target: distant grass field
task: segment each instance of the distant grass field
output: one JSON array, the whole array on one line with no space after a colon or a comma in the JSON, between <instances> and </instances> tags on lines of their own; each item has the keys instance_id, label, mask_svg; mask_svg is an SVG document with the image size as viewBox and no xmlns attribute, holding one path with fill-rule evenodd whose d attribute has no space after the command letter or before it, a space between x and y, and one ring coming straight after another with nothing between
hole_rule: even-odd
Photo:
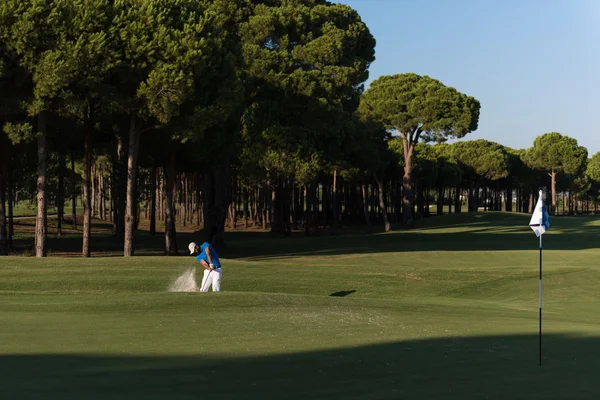
<instances>
[{"instance_id":1,"label":"distant grass field","mask_svg":"<svg viewBox=\"0 0 600 400\"><path fill-rule=\"evenodd\" d=\"M35 202L31 203L28 201L20 201L14 206L13 213L14 217L22 217L35 216L37 212L37 206ZM65 213L70 214L72 210L71 201L65 201ZM81 204L81 199L78 199L76 208L76 212L80 215L83 211ZM50 205L48 208L48 214L55 214L58 212L55 206Z\"/></svg>"},{"instance_id":2,"label":"distant grass field","mask_svg":"<svg viewBox=\"0 0 600 400\"><path fill-rule=\"evenodd\" d=\"M369 235L355 234L277 239L260 232L229 233L227 245L220 249L224 266L222 293L168 293L168 284L193 263L192 257L95 257L90 259L10 257L0 258L0 391L6 399L150 399L235 398L278 399L333 398L356 399L599 399L600 393L597 371L600 366L600 320L598 314L600 275L600 220L592 217L555 218L544 240L544 366L538 367L538 241L527 225L529 216L503 213L479 213L429 218L414 230ZM194 234L182 237L182 247Z\"/></svg>"}]
</instances>

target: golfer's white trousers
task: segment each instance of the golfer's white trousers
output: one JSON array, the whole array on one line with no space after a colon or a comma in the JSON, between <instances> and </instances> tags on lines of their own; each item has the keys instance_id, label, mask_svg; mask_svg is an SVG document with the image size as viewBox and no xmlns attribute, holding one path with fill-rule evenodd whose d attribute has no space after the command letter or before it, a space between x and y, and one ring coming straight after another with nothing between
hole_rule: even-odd
<instances>
[{"instance_id":1,"label":"golfer's white trousers","mask_svg":"<svg viewBox=\"0 0 600 400\"><path fill-rule=\"evenodd\" d=\"M221 278L222 274L222 270L223 269L219 268L212 271L207 271L209 270L204 269L204 273L200 289L201 292L207 292L211 286L214 293L220 291Z\"/></svg>"}]
</instances>

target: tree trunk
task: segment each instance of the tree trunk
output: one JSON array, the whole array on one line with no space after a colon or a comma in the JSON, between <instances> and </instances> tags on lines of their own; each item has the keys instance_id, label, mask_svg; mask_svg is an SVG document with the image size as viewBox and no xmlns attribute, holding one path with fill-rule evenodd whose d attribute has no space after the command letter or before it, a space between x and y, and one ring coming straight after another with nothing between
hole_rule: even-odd
<instances>
[{"instance_id":1,"label":"tree trunk","mask_svg":"<svg viewBox=\"0 0 600 400\"><path fill-rule=\"evenodd\" d=\"M202 219L202 210L201 203L202 205L201 186L201 178L199 174L196 174L196 191L195 189L196 195L196 199L197 225L200 226Z\"/></svg>"},{"instance_id":2,"label":"tree trunk","mask_svg":"<svg viewBox=\"0 0 600 400\"><path fill-rule=\"evenodd\" d=\"M99 208L100 218L103 220L107 219L106 218L106 208L105 203L106 197L105 188L104 165L100 165L99 184Z\"/></svg>"},{"instance_id":3,"label":"tree trunk","mask_svg":"<svg viewBox=\"0 0 600 400\"><path fill-rule=\"evenodd\" d=\"M233 223L234 219L233 215L234 213L234 200L232 205L231 203L228 209L228 215L226 221L226 226L228 225L234 229L235 231L234 221Z\"/></svg>"},{"instance_id":4,"label":"tree trunk","mask_svg":"<svg viewBox=\"0 0 600 400\"><path fill-rule=\"evenodd\" d=\"M535 203L534 202L534 193L532 190L530 193L528 207L528 213L532 213L533 212L533 208Z\"/></svg>"},{"instance_id":5,"label":"tree trunk","mask_svg":"<svg viewBox=\"0 0 600 400\"><path fill-rule=\"evenodd\" d=\"M266 188L261 188L263 189L259 189L259 203L260 213L259 211L261 221L262 229L265 230L267 229L267 217L268 209L266 203Z\"/></svg>"},{"instance_id":6,"label":"tree trunk","mask_svg":"<svg viewBox=\"0 0 600 400\"><path fill-rule=\"evenodd\" d=\"M117 145L117 175L115 195L117 199L116 204L117 204L116 211L117 218L116 219L116 236L123 239L125 235L125 215L126 203L127 173L125 153L125 146L123 141L123 137L119 134L116 135Z\"/></svg>"},{"instance_id":7,"label":"tree trunk","mask_svg":"<svg viewBox=\"0 0 600 400\"><path fill-rule=\"evenodd\" d=\"M395 193L395 202L394 200L395 208L395 218L396 222L397 222L401 221L402 217L402 186L399 182L395 182L395 186L396 188Z\"/></svg>"},{"instance_id":8,"label":"tree trunk","mask_svg":"<svg viewBox=\"0 0 600 400\"><path fill-rule=\"evenodd\" d=\"M196 173L193 173L188 179L188 186L189 190L188 192L189 222L191 225L195 225L195 221L197 217L196 214Z\"/></svg>"},{"instance_id":9,"label":"tree trunk","mask_svg":"<svg viewBox=\"0 0 600 400\"><path fill-rule=\"evenodd\" d=\"M160 213L163 217L159 219L164 219L166 216L166 202L165 198L166 194L165 189L166 191L166 173L167 172L163 171L163 177L161 186L162 186L160 193L161 194L161 198L159 206ZM173 215L173 218L175 218L175 215Z\"/></svg>"},{"instance_id":10,"label":"tree trunk","mask_svg":"<svg viewBox=\"0 0 600 400\"><path fill-rule=\"evenodd\" d=\"M167 167L165 168L166 186L165 193L166 191L166 201L165 226L165 255L173 256L177 254L177 250L176 235L174 199L176 174L176 154L172 152L169 158Z\"/></svg>"},{"instance_id":11,"label":"tree trunk","mask_svg":"<svg viewBox=\"0 0 600 400\"><path fill-rule=\"evenodd\" d=\"M302 221L302 216L303 212L301 198L302 196L301 187L295 186L293 190L293 201L294 205L293 218L293 225L295 230L299 230L299 222Z\"/></svg>"},{"instance_id":12,"label":"tree trunk","mask_svg":"<svg viewBox=\"0 0 600 400\"><path fill-rule=\"evenodd\" d=\"M505 210L508 212L512 212L513 210L513 190L510 188L509 187L506 191Z\"/></svg>"},{"instance_id":13,"label":"tree trunk","mask_svg":"<svg viewBox=\"0 0 600 400\"><path fill-rule=\"evenodd\" d=\"M483 211L486 212L489 210L491 210L491 208L488 208L488 193L487 184L484 184L483 187ZM476 192L479 193L479 191ZM478 209L477 211L479 211Z\"/></svg>"},{"instance_id":14,"label":"tree trunk","mask_svg":"<svg viewBox=\"0 0 600 400\"><path fill-rule=\"evenodd\" d=\"M124 256L128 257L134 255L134 240L136 216L136 210L137 208L135 204L137 200L136 192L137 174L137 164L139 149L140 131L138 117L135 114L131 116L129 138L129 149L127 165L127 185L126 200L125 223L124 252Z\"/></svg>"},{"instance_id":15,"label":"tree trunk","mask_svg":"<svg viewBox=\"0 0 600 400\"><path fill-rule=\"evenodd\" d=\"M316 181L310 186L314 189L312 191L312 195L311 204L313 209L312 216L312 223L315 232L319 232L320 211L319 208L318 184Z\"/></svg>"},{"instance_id":16,"label":"tree trunk","mask_svg":"<svg viewBox=\"0 0 600 400\"><path fill-rule=\"evenodd\" d=\"M187 221L186 223L187 216L186 211L186 203L185 205L187 195L185 183L185 174L183 173L181 174L180 183L180 192L179 190L180 196L179 206L180 218L180 222L183 227L187 226Z\"/></svg>"},{"instance_id":17,"label":"tree trunk","mask_svg":"<svg viewBox=\"0 0 600 400\"><path fill-rule=\"evenodd\" d=\"M11 184L8 171L9 157L8 152L9 141L6 134L0 130L0 255L7 255L11 246L11 235L10 228L8 228L6 213L6 193L8 193L8 207L11 211L12 196L11 189ZM8 223L10 223L11 217L10 214Z\"/></svg>"},{"instance_id":18,"label":"tree trunk","mask_svg":"<svg viewBox=\"0 0 600 400\"><path fill-rule=\"evenodd\" d=\"M162 220L164 219L164 215L162 213L162 206L164 189L163 176L164 171L164 167L159 171L157 171L157 184L156 195L157 201L156 210L157 218L158 220Z\"/></svg>"},{"instance_id":19,"label":"tree trunk","mask_svg":"<svg viewBox=\"0 0 600 400\"><path fill-rule=\"evenodd\" d=\"M305 235L308 236L310 235L310 226L311 214L311 210L308 192L309 192L309 185L307 184L304 188L304 193L303 195L305 207Z\"/></svg>"},{"instance_id":20,"label":"tree trunk","mask_svg":"<svg viewBox=\"0 0 600 400\"><path fill-rule=\"evenodd\" d=\"M190 214L189 213L189 196L188 177L186 173L183 173L182 176L183 198L183 206L184 210L183 221L183 226L187 226Z\"/></svg>"},{"instance_id":21,"label":"tree trunk","mask_svg":"<svg viewBox=\"0 0 600 400\"><path fill-rule=\"evenodd\" d=\"M114 187L113 186L113 182L114 178L113 173L113 167L111 164L111 168L108 171L107 194L108 207L107 212L109 221L113 224L114 218L114 213L113 215L114 210L113 191Z\"/></svg>"},{"instance_id":22,"label":"tree trunk","mask_svg":"<svg viewBox=\"0 0 600 400\"><path fill-rule=\"evenodd\" d=\"M362 183L361 186L362 200L363 212L367 226L367 233L371 233L372 231L372 227L370 219L370 216L368 212L367 199L367 191L364 183Z\"/></svg>"},{"instance_id":23,"label":"tree trunk","mask_svg":"<svg viewBox=\"0 0 600 400\"><path fill-rule=\"evenodd\" d=\"M151 200L152 195L150 192L151 188L150 177L145 178L144 186L144 190L145 194L144 195L145 199L144 204L144 218L147 220L151 219L150 218L150 209L149 211ZM150 168L150 174L152 174L152 168Z\"/></svg>"},{"instance_id":24,"label":"tree trunk","mask_svg":"<svg viewBox=\"0 0 600 400\"><path fill-rule=\"evenodd\" d=\"M190 191L191 189L189 183L189 173L182 173L182 181L184 196L183 205L185 214L184 221L186 227L190 222L190 218L192 217L190 213Z\"/></svg>"},{"instance_id":25,"label":"tree trunk","mask_svg":"<svg viewBox=\"0 0 600 400\"><path fill-rule=\"evenodd\" d=\"M329 208L328 199L328 187L326 184L322 184L321 198L320 202L323 216L323 223L324 227L325 227L329 226L328 213L328 206ZM320 218L319 201L317 201L317 209L320 221Z\"/></svg>"},{"instance_id":26,"label":"tree trunk","mask_svg":"<svg viewBox=\"0 0 600 400\"><path fill-rule=\"evenodd\" d=\"M7 182L8 190L8 244L9 252L13 247L12 243L14 235L13 202L14 204L15 198L14 185L14 181L11 175L9 173L8 178L8 184Z\"/></svg>"},{"instance_id":27,"label":"tree trunk","mask_svg":"<svg viewBox=\"0 0 600 400\"><path fill-rule=\"evenodd\" d=\"M243 211L244 225L244 229L248 229L249 225L250 214L249 205L250 200L249 197L249 191L245 188L242 189L243 201Z\"/></svg>"},{"instance_id":28,"label":"tree trunk","mask_svg":"<svg viewBox=\"0 0 600 400\"><path fill-rule=\"evenodd\" d=\"M483 188L483 194L484 208L484 212L487 212L488 210L488 192L487 185L484 185Z\"/></svg>"},{"instance_id":29,"label":"tree trunk","mask_svg":"<svg viewBox=\"0 0 600 400\"><path fill-rule=\"evenodd\" d=\"M371 218L376 218L377 216L376 209L375 190L374 186L371 181L371 184L369 185L370 193L369 200L370 198L370 214Z\"/></svg>"},{"instance_id":30,"label":"tree trunk","mask_svg":"<svg viewBox=\"0 0 600 400\"><path fill-rule=\"evenodd\" d=\"M7 187L7 162L8 162L6 154L3 154L3 150L5 145L4 138L0 136L0 163L1 161L0 170L0 255L8 255L9 249L8 238L8 234L5 203L6 205L6 200L5 196ZM0 134L3 136L2 131ZM11 201L9 196L9 202Z\"/></svg>"},{"instance_id":31,"label":"tree trunk","mask_svg":"<svg viewBox=\"0 0 600 400\"><path fill-rule=\"evenodd\" d=\"M149 213L150 211L150 235L155 237L156 227L156 169L157 171L156 160L151 168L150 183L150 189L151 203Z\"/></svg>"},{"instance_id":32,"label":"tree trunk","mask_svg":"<svg viewBox=\"0 0 600 400\"><path fill-rule=\"evenodd\" d=\"M289 208L288 191L287 191L285 179L278 179L272 193L272 198L273 212L272 217L271 232L277 234L282 234L286 237L288 233L289 217L288 212Z\"/></svg>"},{"instance_id":33,"label":"tree trunk","mask_svg":"<svg viewBox=\"0 0 600 400\"><path fill-rule=\"evenodd\" d=\"M574 213L574 198L573 194L571 190L569 190L568 199L568 204L569 202L568 209L569 209L568 213L569 215L573 215Z\"/></svg>"},{"instance_id":34,"label":"tree trunk","mask_svg":"<svg viewBox=\"0 0 600 400\"><path fill-rule=\"evenodd\" d=\"M424 190L421 184L417 184L416 187L417 197L416 201L417 205L417 215L421 218L425 217L424 200Z\"/></svg>"},{"instance_id":35,"label":"tree trunk","mask_svg":"<svg viewBox=\"0 0 600 400\"><path fill-rule=\"evenodd\" d=\"M83 228L83 234L82 257L90 257L91 220L92 216L92 206L90 193L92 176L92 151L93 127L89 114L84 122L84 174L82 186L84 215Z\"/></svg>"},{"instance_id":36,"label":"tree trunk","mask_svg":"<svg viewBox=\"0 0 600 400\"><path fill-rule=\"evenodd\" d=\"M496 184L495 194L495 198L496 206L495 205L496 211L503 211L502 206L502 191L500 188L500 181L497 181Z\"/></svg>"},{"instance_id":37,"label":"tree trunk","mask_svg":"<svg viewBox=\"0 0 600 400\"><path fill-rule=\"evenodd\" d=\"M135 171L137 176L134 183L134 190L133 213L133 224L134 240L135 238L135 232L138 228L139 223L140 219L140 212L139 201L140 199L138 195L139 179L137 164L137 161ZM138 145L138 156L139 154L139 143ZM138 138L138 144L139 142L139 136Z\"/></svg>"},{"instance_id":38,"label":"tree trunk","mask_svg":"<svg viewBox=\"0 0 600 400\"><path fill-rule=\"evenodd\" d=\"M74 161L74 157L71 153L71 191L72 213L72 230L76 230L77 225L76 206L77 201L76 184L76 175Z\"/></svg>"},{"instance_id":39,"label":"tree trunk","mask_svg":"<svg viewBox=\"0 0 600 400\"><path fill-rule=\"evenodd\" d=\"M337 186L337 169L335 169L333 176L332 199L332 218L331 233L334 235L338 225L339 215L338 201Z\"/></svg>"},{"instance_id":40,"label":"tree trunk","mask_svg":"<svg viewBox=\"0 0 600 400\"><path fill-rule=\"evenodd\" d=\"M93 217L100 219L102 219L101 210L101 166L95 163L95 160L93 166L93 170L92 180L94 187L93 194L94 192L93 201L94 207L92 208L93 212Z\"/></svg>"},{"instance_id":41,"label":"tree trunk","mask_svg":"<svg viewBox=\"0 0 600 400\"><path fill-rule=\"evenodd\" d=\"M391 229L391 224L390 224L384 200L384 186L382 181L376 174L374 177L378 187L379 206L382 212L384 224L384 231L388 233Z\"/></svg>"},{"instance_id":42,"label":"tree trunk","mask_svg":"<svg viewBox=\"0 0 600 400\"><path fill-rule=\"evenodd\" d=\"M65 198L64 191L64 182L65 160L65 154L58 154L58 177L57 200L57 235L62 237L62 223L64 219L64 202Z\"/></svg>"},{"instance_id":43,"label":"tree trunk","mask_svg":"<svg viewBox=\"0 0 600 400\"><path fill-rule=\"evenodd\" d=\"M467 190L467 208L468 212L472 212L473 211L474 195L474 190L472 184L471 184Z\"/></svg>"},{"instance_id":44,"label":"tree trunk","mask_svg":"<svg viewBox=\"0 0 600 400\"><path fill-rule=\"evenodd\" d=\"M355 185L349 184L345 187L345 201L348 205L348 212L344 214L350 223L354 223L354 220L359 221L364 212L363 207L363 196L360 184Z\"/></svg>"},{"instance_id":45,"label":"tree trunk","mask_svg":"<svg viewBox=\"0 0 600 400\"><path fill-rule=\"evenodd\" d=\"M110 201L111 207L111 219L113 227L113 235L117 235L118 207L118 162L115 156L113 160L111 171L111 178L110 185L111 197Z\"/></svg>"},{"instance_id":46,"label":"tree trunk","mask_svg":"<svg viewBox=\"0 0 600 400\"><path fill-rule=\"evenodd\" d=\"M280 207L280 216L283 235L287 238L291 233L290 216L291 200L290 196L291 194L289 190L290 184L289 180L283 180L280 191L280 197L279 201Z\"/></svg>"},{"instance_id":47,"label":"tree trunk","mask_svg":"<svg viewBox=\"0 0 600 400\"><path fill-rule=\"evenodd\" d=\"M47 150L46 142L47 136L47 115L43 111L38 117L38 127L37 148L38 152L37 167L37 211L35 233L35 253L36 257L46 257L47 219L47 195L46 188Z\"/></svg>"},{"instance_id":48,"label":"tree trunk","mask_svg":"<svg viewBox=\"0 0 600 400\"><path fill-rule=\"evenodd\" d=\"M91 213L92 217L96 217L96 212L95 207L96 203L95 198L96 200L95 179L95 167L93 164L91 167L91 176L89 180L90 183L91 193L89 200L91 204ZM83 186L84 188L86 183L85 180L85 171L86 167L85 165L86 161L85 160L85 155L84 157L84 175ZM84 220L85 218L85 205L84 207ZM85 219L84 221L84 232L85 230Z\"/></svg>"},{"instance_id":49,"label":"tree trunk","mask_svg":"<svg viewBox=\"0 0 600 400\"><path fill-rule=\"evenodd\" d=\"M231 198L229 210L230 210L230 215L231 225L234 230L238 229L237 228L237 212L239 195L237 192L237 179L232 179L234 180L230 181L234 186L232 192L233 192Z\"/></svg>"},{"instance_id":50,"label":"tree trunk","mask_svg":"<svg viewBox=\"0 0 600 400\"><path fill-rule=\"evenodd\" d=\"M550 175L551 179L551 194L552 198L551 202L552 202L550 214L554 216L556 211L556 196L557 198L556 191L556 176L557 174L553 169Z\"/></svg>"},{"instance_id":51,"label":"tree trunk","mask_svg":"<svg viewBox=\"0 0 600 400\"><path fill-rule=\"evenodd\" d=\"M403 136L403 148L405 164L403 179L403 223L407 225L412 225L413 219L412 215L413 209L413 203L414 197L412 187L412 168L414 144L409 144L407 139Z\"/></svg>"},{"instance_id":52,"label":"tree trunk","mask_svg":"<svg viewBox=\"0 0 600 400\"><path fill-rule=\"evenodd\" d=\"M212 244L217 246L224 243L224 232L228 209L231 201L229 171L230 165L228 161L224 161L221 165L217 165L213 170L205 174L204 193L204 231L207 240L212 240Z\"/></svg>"},{"instance_id":53,"label":"tree trunk","mask_svg":"<svg viewBox=\"0 0 600 400\"><path fill-rule=\"evenodd\" d=\"M289 216L287 216L288 222L286 222L286 212L289 206L285 203L290 203L287 199L287 191L285 188L285 181L281 179L277 179L275 182L271 182L272 187L271 190L271 233L276 234L283 234L287 236L289 220Z\"/></svg>"},{"instance_id":54,"label":"tree trunk","mask_svg":"<svg viewBox=\"0 0 600 400\"><path fill-rule=\"evenodd\" d=\"M253 222L253 227L257 227L260 223L259 210L259 193L260 193L259 189L254 189L252 190L251 191L251 202L252 206L251 213L251 218Z\"/></svg>"},{"instance_id":55,"label":"tree trunk","mask_svg":"<svg viewBox=\"0 0 600 400\"><path fill-rule=\"evenodd\" d=\"M444 188L440 186L441 187L438 187L437 206L437 214L439 215L443 215L443 210L444 192Z\"/></svg>"},{"instance_id":56,"label":"tree trunk","mask_svg":"<svg viewBox=\"0 0 600 400\"><path fill-rule=\"evenodd\" d=\"M461 201L461 190L460 186L457 186L455 189L454 195L455 197L454 201L455 205L454 204L455 212L455 213L459 213L462 211L461 206L462 206Z\"/></svg>"}]
</instances>

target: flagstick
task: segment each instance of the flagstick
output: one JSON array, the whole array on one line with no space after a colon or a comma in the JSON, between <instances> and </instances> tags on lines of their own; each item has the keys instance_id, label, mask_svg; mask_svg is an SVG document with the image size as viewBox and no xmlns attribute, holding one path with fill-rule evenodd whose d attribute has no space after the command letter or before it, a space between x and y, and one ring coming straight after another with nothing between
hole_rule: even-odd
<instances>
[{"instance_id":1,"label":"flagstick","mask_svg":"<svg viewBox=\"0 0 600 400\"><path fill-rule=\"evenodd\" d=\"M542 366L542 258L543 254L542 235L550 228L550 219L542 198L543 194L542 190L540 190L538 200L532 216L529 225L539 239L539 258L540 256L539 265L539 365Z\"/></svg>"},{"instance_id":2,"label":"flagstick","mask_svg":"<svg viewBox=\"0 0 600 400\"><path fill-rule=\"evenodd\" d=\"M539 281L539 365L542 366L542 238L543 234L540 234L540 269L539 274L540 272Z\"/></svg>"}]
</instances>

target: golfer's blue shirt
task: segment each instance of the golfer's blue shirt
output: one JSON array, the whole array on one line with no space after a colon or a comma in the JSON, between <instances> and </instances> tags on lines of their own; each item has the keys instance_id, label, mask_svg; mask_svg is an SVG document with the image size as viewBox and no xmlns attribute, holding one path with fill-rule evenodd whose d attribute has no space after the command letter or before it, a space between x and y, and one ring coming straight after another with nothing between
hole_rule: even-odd
<instances>
[{"instance_id":1,"label":"golfer's blue shirt","mask_svg":"<svg viewBox=\"0 0 600 400\"><path fill-rule=\"evenodd\" d=\"M209 263L208 257L206 253L206 248L210 248L211 256L213 264L216 267L221 267L221 266L218 254L213 246L211 245L207 242L206 242L201 245L201 249L200 253L196 258L199 263L202 259L203 260L207 263Z\"/></svg>"}]
</instances>

